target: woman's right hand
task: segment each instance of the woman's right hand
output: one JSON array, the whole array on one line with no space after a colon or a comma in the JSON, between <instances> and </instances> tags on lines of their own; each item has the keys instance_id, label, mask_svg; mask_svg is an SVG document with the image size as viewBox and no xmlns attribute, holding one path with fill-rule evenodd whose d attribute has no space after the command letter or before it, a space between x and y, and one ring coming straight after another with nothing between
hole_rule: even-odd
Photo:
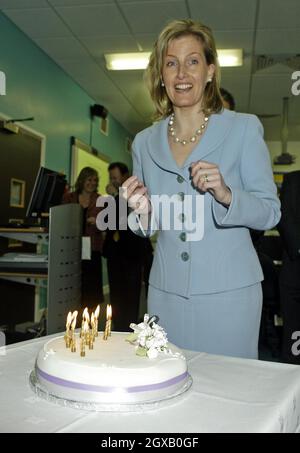
<instances>
[{"instance_id":1,"label":"woman's right hand","mask_svg":"<svg viewBox=\"0 0 300 453\"><path fill-rule=\"evenodd\" d=\"M125 200L127 200L128 206L133 209L136 214L143 215L149 215L151 211L151 204L149 196L147 192L147 189L142 182L138 180L137 176L130 176L122 185L122 195Z\"/></svg>"}]
</instances>

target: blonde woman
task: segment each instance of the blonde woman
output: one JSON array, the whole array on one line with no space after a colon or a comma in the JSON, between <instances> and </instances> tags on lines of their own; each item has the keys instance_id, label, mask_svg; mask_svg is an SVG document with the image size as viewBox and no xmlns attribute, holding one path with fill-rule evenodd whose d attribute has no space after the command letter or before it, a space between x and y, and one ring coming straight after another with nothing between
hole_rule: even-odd
<instances>
[{"instance_id":1,"label":"blonde woman","mask_svg":"<svg viewBox=\"0 0 300 453\"><path fill-rule=\"evenodd\" d=\"M169 340L184 348L212 353L252 358L257 358L259 329L262 303L261 283L263 274L249 234L249 228L264 230L274 227L280 219L280 205L273 180L269 154L263 138L262 126L254 115L237 113L223 108L219 87L220 74L215 43L211 30L207 26L192 20L174 20L162 30L154 46L147 72L149 87L159 121L136 136L133 145L133 175L123 184L124 194L133 210L128 221L137 234L151 235L155 228L160 229L149 283L148 310L150 314L157 314L167 331ZM167 228L163 218L168 208L159 209L154 201L155 196L164 195L175 200L174 212L180 211L181 228L177 226ZM191 232L191 223L196 233Z\"/></svg>"}]
</instances>

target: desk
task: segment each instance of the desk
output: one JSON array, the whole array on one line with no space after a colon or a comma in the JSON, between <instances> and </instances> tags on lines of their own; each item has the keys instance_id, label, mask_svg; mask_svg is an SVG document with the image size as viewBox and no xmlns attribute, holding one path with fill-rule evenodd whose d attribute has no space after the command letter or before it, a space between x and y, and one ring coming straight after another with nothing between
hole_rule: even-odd
<instances>
[{"instance_id":1,"label":"desk","mask_svg":"<svg viewBox=\"0 0 300 453\"><path fill-rule=\"evenodd\" d=\"M0 432L102 432L106 433L121 432L127 433L132 432L198 433L205 432L300 432L300 366L225 357L187 351L188 367L193 379L193 384L190 390L167 406L143 412L142 417L140 413L113 413L89 412L60 406L38 398L29 387L29 375L33 368L38 351L50 337L46 337L12 345L7 347L5 356L0 349Z\"/></svg>"},{"instance_id":2,"label":"desk","mask_svg":"<svg viewBox=\"0 0 300 453\"><path fill-rule=\"evenodd\" d=\"M38 260L34 257L29 261L30 256L25 260L0 261L0 279L8 280L13 282L45 288L47 292L47 333L50 334L64 330L66 314L70 311L74 311L80 305L81 295L81 255L82 225L82 210L79 204L68 204L50 208L49 217L49 229L37 227L31 228L0 228L0 236L10 239L15 239L25 242L48 246L48 261ZM35 311L35 321L39 321L44 309L37 304ZM35 304L34 297L32 303Z\"/></svg>"}]
</instances>

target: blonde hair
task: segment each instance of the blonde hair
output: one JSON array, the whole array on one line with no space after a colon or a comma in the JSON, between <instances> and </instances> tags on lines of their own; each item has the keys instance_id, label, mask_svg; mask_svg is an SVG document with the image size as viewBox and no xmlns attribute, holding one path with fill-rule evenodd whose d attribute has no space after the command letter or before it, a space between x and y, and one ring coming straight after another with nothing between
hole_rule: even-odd
<instances>
[{"instance_id":1,"label":"blonde hair","mask_svg":"<svg viewBox=\"0 0 300 453\"><path fill-rule=\"evenodd\" d=\"M204 97L203 101L205 114L218 113L223 109L222 98L219 90L220 86L220 69L217 57L215 41L210 28L197 21L188 19L182 20L174 20L168 23L162 31L155 42L145 74L145 79L156 110L155 115L155 119L161 119L166 117L174 110L171 102L167 95L165 88L161 86L163 62L169 42L174 39L184 36L192 35L199 39L203 45L203 49L207 65L213 64L216 68L211 82L207 83L204 92Z\"/></svg>"}]
</instances>

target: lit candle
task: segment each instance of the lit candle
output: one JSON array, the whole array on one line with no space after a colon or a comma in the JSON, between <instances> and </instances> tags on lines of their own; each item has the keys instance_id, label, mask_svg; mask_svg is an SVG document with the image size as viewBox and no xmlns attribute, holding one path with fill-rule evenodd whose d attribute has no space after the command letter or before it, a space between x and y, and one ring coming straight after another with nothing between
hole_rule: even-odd
<instances>
[{"instance_id":1,"label":"lit candle","mask_svg":"<svg viewBox=\"0 0 300 453\"><path fill-rule=\"evenodd\" d=\"M110 305L108 305L108 335L111 336L111 328L112 312L112 306Z\"/></svg>"},{"instance_id":2,"label":"lit candle","mask_svg":"<svg viewBox=\"0 0 300 453\"><path fill-rule=\"evenodd\" d=\"M76 311L74 311L72 316L71 333L72 331L71 340L71 352L76 352L76 346L75 331L77 319L78 312Z\"/></svg>"},{"instance_id":3,"label":"lit candle","mask_svg":"<svg viewBox=\"0 0 300 453\"><path fill-rule=\"evenodd\" d=\"M85 355L85 350L86 334L88 330L88 324L86 320L83 325L83 330L81 340L80 349L80 353L81 357L84 357Z\"/></svg>"},{"instance_id":4,"label":"lit candle","mask_svg":"<svg viewBox=\"0 0 300 453\"><path fill-rule=\"evenodd\" d=\"M91 329L89 333L89 341L88 343L89 349L93 349L94 335L94 318L92 313L91 322Z\"/></svg>"},{"instance_id":5,"label":"lit candle","mask_svg":"<svg viewBox=\"0 0 300 453\"><path fill-rule=\"evenodd\" d=\"M93 342L95 341L95 335L96 337L95 329L96 325L95 327L95 317L94 313L92 313L91 318L91 330L90 334Z\"/></svg>"},{"instance_id":6,"label":"lit candle","mask_svg":"<svg viewBox=\"0 0 300 453\"><path fill-rule=\"evenodd\" d=\"M88 310L88 308L86 307L83 312L82 319L81 329L80 333L80 337L82 337L83 333L83 329L85 321L86 321L87 317L89 317Z\"/></svg>"},{"instance_id":7,"label":"lit candle","mask_svg":"<svg viewBox=\"0 0 300 453\"><path fill-rule=\"evenodd\" d=\"M105 326L104 334L103 335L103 339L106 340L107 340L108 336L109 336L109 332L111 319L111 305L108 304L107 307L107 314L106 318L107 318Z\"/></svg>"},{"instance_id":8,"label":"lit candle","mask_svg":"<svg viewBox=\"0 0 300 453\"><path fill-rule=\"evenodd\" d=\"M100 305L98 305L95 311L94 317L95 321L95 337L99 336L98 335L98 320L100 312Z\"/></svg>"},{"instance_id":9,"label":"lit candle","mask_svg":"<svg viewBox=\"0 0 300 453\"><path fill-rule=\"evenodd\" d=\"M70 346L70 325L72 321L72 314L73 313L69 312L67 317L66 326L66 330L64 338L65 339L66 347L69 348Z\"/></svg>"}]
</instances>

